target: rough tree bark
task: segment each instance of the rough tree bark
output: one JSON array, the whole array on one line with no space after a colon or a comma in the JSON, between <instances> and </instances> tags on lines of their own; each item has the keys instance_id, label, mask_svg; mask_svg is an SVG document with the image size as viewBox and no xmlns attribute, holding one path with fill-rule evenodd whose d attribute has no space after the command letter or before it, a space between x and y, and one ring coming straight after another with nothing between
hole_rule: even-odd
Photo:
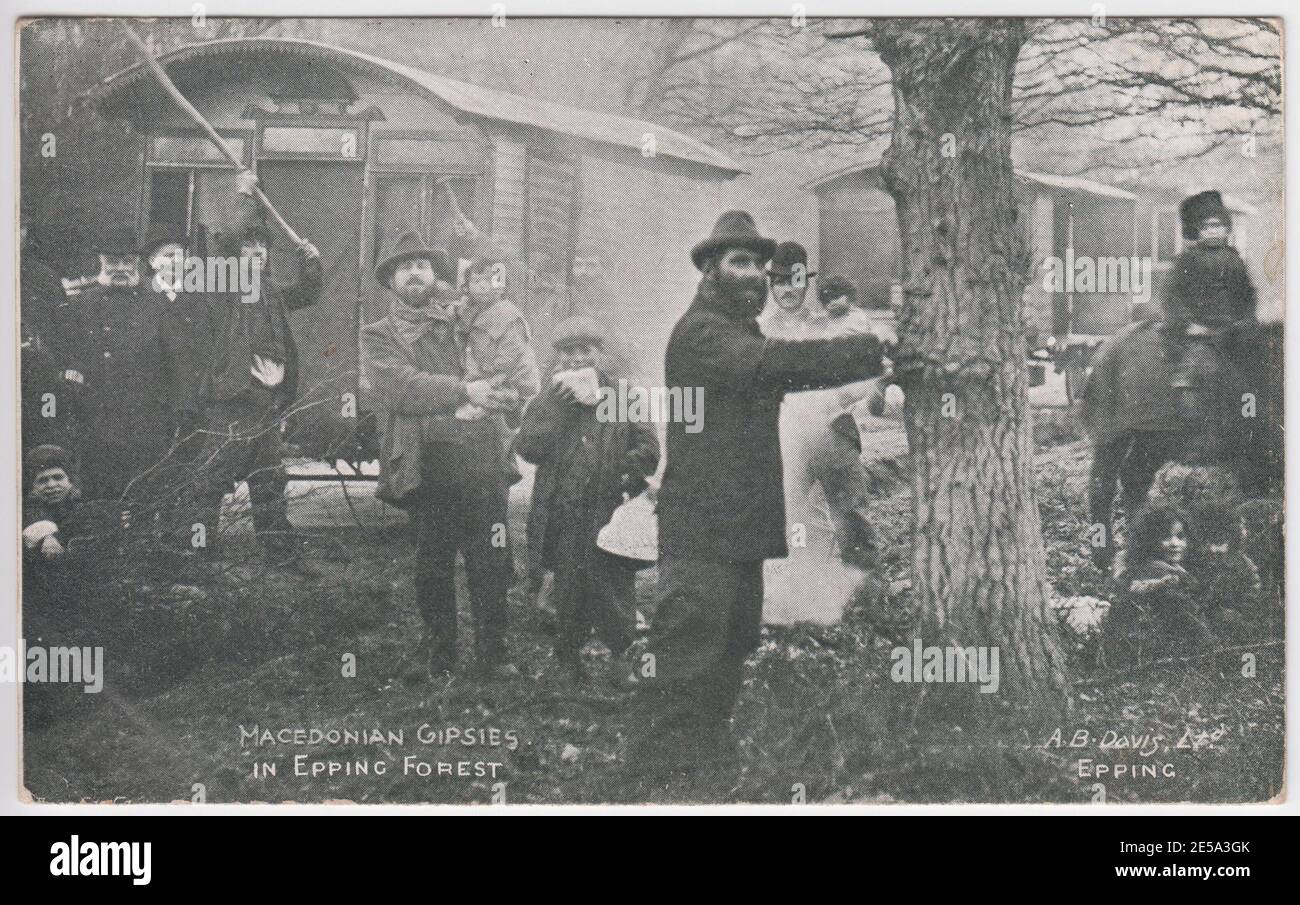
<instances>
[{"instance_id":1,"label":"rough tree bark","mask_svg":"<svg viewBox=\"0 0 1300 905\"><path fill-rule=\"evenodd\" d=\"M1050 625L1044 548L1033 482L1033 449L1027 400L1027 376L1021 297L1028 256L1017 227L1010 148L1012 82L1017 58L1025 36L1023 23L1012 20L882 20L873 32L875 47L891 71L896 109L891 144L882 161L882 177L895 202L903 248L904 307L900 319L900 382L906 395L905 419L911 452L915 527L913 545L914 594L921 606L923 643L998 646L1002 684L995 698L1044 715L1059 713L1069 704L1064 658Z\"/></svg>"}]
</instances>

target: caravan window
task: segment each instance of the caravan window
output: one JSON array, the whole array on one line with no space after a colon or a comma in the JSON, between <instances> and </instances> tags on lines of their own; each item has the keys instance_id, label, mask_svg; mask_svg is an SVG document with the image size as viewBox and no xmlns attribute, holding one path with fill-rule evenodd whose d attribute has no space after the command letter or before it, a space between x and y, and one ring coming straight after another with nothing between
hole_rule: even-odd
<instances>
[{"instance_id":1,"label":"caravan window","mask_svg":"<svg viewBox=\"0 0 1300 905\"><path fill-rule=\"evenodd\" d=\"M153 136L148 145L147 180L149 223L167 222L185 226L191 237L191 253L202 254L211 252L206 242L222 224L230 222L234 215L235 171L220 151L204 136L198 133L175 133ZM248 166L247 135L222 132L222 136L244 163Z\"/></svg>"},{"instance_id":2,"label":"caravan window","mask_svg":"<svg viewBox=\"0 0 1300 905\"><path fill-rule=\"evenodd\" d=\"M376 186L376 203L374 243L375 259L405 230L415 229L436 247L445 248L455 257L468 253L468 248L455 237L451 202L448 191L454 192L457 203L464 214L472 220L476 214L476 179L455 177L445 179L432 174L380 174ZM476 224L481 229L487 230L485 224Z\"/></svg>"},{"instance_id":3,"label":"caravan window","mask_svg":"<svg viewBox=\"0 0 1300 905\"><path fill-rule=\"evenodd\" d=\"M267 125L263 127L259 147L259 156L285 156L348 160L365 158L364 129L356 127L339 127Z\"/></svg>"}]
</instances>

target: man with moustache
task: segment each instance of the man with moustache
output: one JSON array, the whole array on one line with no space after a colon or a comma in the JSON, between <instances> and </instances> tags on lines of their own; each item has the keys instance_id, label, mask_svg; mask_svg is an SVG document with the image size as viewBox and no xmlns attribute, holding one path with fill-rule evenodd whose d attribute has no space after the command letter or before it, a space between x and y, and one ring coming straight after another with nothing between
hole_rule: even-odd
<instances>
[{"instance_id":1,"label":"man with moustache","mask_svg":"<svg viewBox=\"0 0 1300 905\"><path fill-rule=\"evenodd\" d=\"M513 565L505 537L508 495L505 456L505 412L519 404L513 389L494 387L490 379L465 380L464 351L457 336L456 268L444 251L427 247L417 232L408 231L382 255L374 273L396 295L387 317L360 330L361 383L376 392L383 413L378 497L409 512L416 535L416 600L426 627L421 646L426 661L406 679L441 678L456 671L458 629L454 563L458 552L464 555L474 621L478 667L491 678L506 679L519 674L506 654L506 594L513 577ZM468 403L484 411L484 416L473 420L458 419L455 412Z\"/></svg>"},{"instance_id":2,"label":"man with moustache","mask_svg":"<svg viewBox=\"0 0 1300 905\"><path fill-rule=\"evenodd\" d=\"M851 409L878 389L874 383L856 383L836 389L787 395L781 406L781 437L791 523L804 525L809 534L818 536L812 550L829 550L836 541L841 560L865 571L875 566L878 545L870 517L870 480L861 461L861 441ZM811 339L873 333L868 320L859 310L856 317L838 308L835 316L815 298L809 299L809 283L817 274L809 269L807 250L799 242L787 241L778 245L768 269L772 297L758 321L764 336L781 339ZM811 496L814 484L821 484L831 522L827 529L816 530L827 521L815 514Z\"/></svg>"},{"instance_id":3,"label":"man with moustache","mask_svg":"<svg viewBox=\"0 0 1300 905\"><path fill-rule=\"evenodd\" d=\"M735 756L727 727L742 684L744 660L759 644L763 598L763 561L787 555L781 454L778 430L781 401L786 392L834 386L879 375L882 369L882 345L873 335L785 342L763 337L756 319L769 293L764 265L772 256L776 243L760 235L750 214L734 210L721 215L709 237L695 246L690 257L702 274L694 301L676 324L666 349L666 383L687 393L702 388L706 417L701 430L690 432L680 418L668 418L667 467L658 496L659 537L658 598L647 649L638 670L628 765L634 775L658 778Z\"/></svg>"}]
</instances>

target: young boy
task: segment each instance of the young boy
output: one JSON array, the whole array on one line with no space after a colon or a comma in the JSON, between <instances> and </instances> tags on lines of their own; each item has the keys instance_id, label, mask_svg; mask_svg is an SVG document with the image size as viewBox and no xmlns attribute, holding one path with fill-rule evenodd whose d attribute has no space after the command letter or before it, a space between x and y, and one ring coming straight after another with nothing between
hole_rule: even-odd
<instances>
[{"instance_id":1,"label":"young boy","mask_svg":"<svg viewBox=\"0 0 1300 905\"><path fill-rule=\"evenodd\" d=\"M514 391L518 398L517 408L507 414L507 423L514 427L524 406L541 389L536 357L530 345L530 332L523 314L506 296L506 269L503 259L486 255L472 260L466 272L465 302L459 314L457 327L464 349L464 381L469 382L486 379L499 388ZM478 420L486 416L486 411L467 402L456 413L456 417L465 420Z\"/></svg>"},{"instance_id":2,"label":"young boy","mask_svg":"<svg viewBox=\"0 0 1300 905\"><path fill-rule=\"evenodd\" d=\"M113 504L105 502L84 502L76 483L72 455L59 446L44 444L28 450L23 458L23 568L24 626L30 637L63 625L75 610L82 595L95 584L88 571L91 551L112 541L120 528L120 515Z\"/></svg>"},{"instance_id":3,"label":"young boy","mask_svg":"<svg viewBox=\"0 0 1300 905\"><path fill-rule=\"evenodd\" d=\"M537 566L555 572L553 599L559 624L554 656L579 681L583 676L580 653L593 628L611 651L614 678L622 678L621 656L634 640L634 568L597 548L597 535L621 503L645 489L645 478L658 468L659 445L652 425L598 420L593 389L611 386L601 369L604 329L592 318L578 315L560 322L555 336L556 364L548 391L536 397L525 409L515 447L525 460L538 465L527 527L529 551Z\"/></svg>"},{"instance_id":4,"label":"young boy","mask_svg":"<svg viewBox=\"0 0 1300 905\"><path fill-rule=\"evenodd\" d=\"M66 554L67 538L65 530L76 518L80 496L71 478L71 456L60 447L47 444L30 449L24 457L24 509L23 518L24 568L39 570L61 560Z\"/></svg>"},{"instance_id":5,"label":"young boy","mask_svg":"<svg viewBox=\"0 0 1300 905\"><path fill-rule=\"evenodd\" d=\"M1244 261L1228 240L1232 229L1231 217L1218 191L1206 191L1185 199L1180 206L1180 216L1186 248L1175 258L1167 287L1162 295L1166 325L1174 336L1181 338L1192 324L1213 328L1255 318L1256 293Z\"/></svg>"}]
</instances>

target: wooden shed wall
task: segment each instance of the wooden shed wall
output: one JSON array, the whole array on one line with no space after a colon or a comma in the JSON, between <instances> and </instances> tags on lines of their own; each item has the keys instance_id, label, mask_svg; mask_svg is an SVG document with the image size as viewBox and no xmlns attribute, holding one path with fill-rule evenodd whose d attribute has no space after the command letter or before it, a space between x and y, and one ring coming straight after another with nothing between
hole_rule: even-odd
<instances>
[{"instance_id":1,"label":"wooden shed wall","mask_svg":"<svg viewBox=\"0 0 1300 905\"><path fill-rule=\"evenodd\" d=\"M590 146L583 152L581 172L582 212L578 225L578 244L600 250L615 299L617 316L614 326L631 348L633 374L641 381L658 384L663 380L663 353L672 327L693 299L700 275L690 260L690 249L707 235L721 212L722 172L652 159L618 149Z\"/></svg>"}]
</instances>

